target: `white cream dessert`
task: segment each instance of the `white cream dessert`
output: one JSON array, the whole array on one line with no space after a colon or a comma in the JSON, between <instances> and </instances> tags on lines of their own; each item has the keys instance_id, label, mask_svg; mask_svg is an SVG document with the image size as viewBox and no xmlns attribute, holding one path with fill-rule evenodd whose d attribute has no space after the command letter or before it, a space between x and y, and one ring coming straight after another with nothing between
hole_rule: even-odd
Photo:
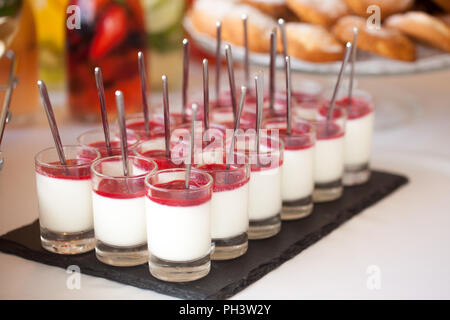
<instances>
[{"instance_id":1,"label":"white cream dessert","mask_svg":"<svg viewBox=\"0 0 450 320\"><path fill-rule=\"evenodd\" d=\"M287 134L286 123L286 118L274 118L267 121L264 126L272 134L276 133L278 137L282 139L284 143L284 147L282 181L282 198L284 203L293 205L296 201L303 200L311 196L314 189L314 167L315 135L312 125L305 122L297 121L295 128L291 128L290 134Z\"/></svg>"},{"instance_id":2,"label":"white cream dessert","mask_svg":"<svg viewBox=\"0 0 450 320\"><path fill-rule=\"evenodd\" d=\"M249 224L248 204L249 190L249 179L246 175L247 170L237 168L231 164L229 170L236 173L225 176L227 169L225 164L206 164L199 167L199 169L212 175L214 179L213 193L211 203L211 231L212 239L221 239L232 238L243 234L247 232ZM228 177L229 181L225 181Z\"/></svg>"},{"instance_id":3,"label":"white cream dessert","mask_svg":"<svg viewBox=\"0 0 450 320\"><path fill-rule=\"evenodd\" d=\"M282 175L282 164L278 166L267 168L259 168L256 166L252 166L250 177L249 209L249 220L264 220L278 215L281 213L282 205L281 187Z\"/></svg>"},{"instance_id":4,"label":"white cream dessert","mask_svg":"<svg viewBox=\"0 0 450 320\"><path fill-rule=\"evenodd\" d=\"M93 229L93 225L92 204L90 172L88 168L82 172L69 176L63 175L63 170L57 171L50 168L42 167L38 167L36 171L36 179L37 193L39 205L39 213L40 226L54 232L69 233L73 233L85 231Z\"/></svg>"},{"instance_id":5,"label":"white cream dessert","mask_svg":"<svg viewBox=\"0 0 450 320\"><path fill-rule=\"evenodd\" d=\"M150 253L160 259L176 262L182 262L191 261L203 258L210 253L211 247L211 221L210 217L211 203L211 194L207 194L203 197L196 199L168 199L158 196L158 191L152 190L147 196L145 200L147 223L147 232L148 246ZM160 188L166 190L184 190L185 186L185 180L177 180L155 185L156 188ZM200 186L195 181L191 181L191 188L199 188Z\"/></svg>"},{"instance_id":6,"label":"white cream dessert","mask_svg":"<svg viewBox=\"0 0 450 320\"><path fill-rule=\"evenodd\" d=\"M348 116L346 124L345 145L345 154L344 159L345 166L349 166L354 167L367 165L370 161L371 146L374 123L374 110L372 105L363 98L356 97L352 99L352 103L350 105L347 98L340 100L338 104L346 107Z\"/></svg>"},{"instance_id":7,"label":"white cream dessert","mask_svg":"<svg viewBox=\"0 0 450 320\"><path fill-rule=\"evenodd\" d=\"M283 202L294 202L300 199L303 199L311 196L314 188L314 179L313 175L314 171L314 153L315 149L313 145L309 147L296 150L285 149L284 154L284 160L282 182L282 196Z\"/></svg>"},{"instance_id":8,"label":"white cream dessert","mask_svg":"<svg viewBox=\"0 0 450 320\"><path fill-rule=\"evenodd\" d=\"M94 216L94 226L96 239L110 246L123 247L129 247L145 245L147 240L145 208L145 195L144 176L155 168L155 164L146 160L134 157L129 160L129 177L123 178L123 166L119 157L101 159L101 168L94 169L107 177L97 175L93 181L92 199Z\"/></svg>"},{"instance_id":9,"label":"white cream dessert","mask_svg":"<svg viewBox=\"0 0 450 320\"><path fill-rule=\"evenodd\" d=\"M315 153L314 177L316 185L332 183L341 180L344 170L344 146L345 132L341 126L334 122L327 123L325 121L319 123L317 127L317 136Z\"/></svg>"},{"instance_id":10,"label":"white cream dessert","mask_svg":"<svg viewBox=\"0 0 450 320\"><path fill-rule=\"evenodd\" d=\"M144 191L134 194L128 194L123 190L118 190L112 185L107 187L103 186L99 186L99 190L93 192L93 203L95 232L96 238L106 244L119 247L134 246L145 244L147 240L146 228L145 205L144 203L145 195ZM105 190L109 188L114 190Z\"/></svg>"}]
</instances>

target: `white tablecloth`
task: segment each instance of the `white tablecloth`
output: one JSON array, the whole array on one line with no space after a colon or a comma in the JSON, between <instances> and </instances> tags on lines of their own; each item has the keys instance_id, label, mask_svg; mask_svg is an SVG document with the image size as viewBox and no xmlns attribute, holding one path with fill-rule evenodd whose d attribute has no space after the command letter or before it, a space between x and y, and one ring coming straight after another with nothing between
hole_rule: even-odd
<instances>
[{"instance_id":1,"label":"white tablecloth","mask_svg":"<svg viewBox=\"0 0 450 320\"><path fill-rule=\"evenodd\" d=\"M359 86L374 93L376 97L399 94L415 99L421 107L419 114L395 128L376 131L373 146L373 167L404 174L409 177L410 183L379 203L363 212L312 246L233 297L235 299L267 299L358 298L367 299L450 298L450 71L410 76L359 79ZM0 298L61 299L167 299L171 297L86 275L81 275L81 288L77 290L68 290L66 283L68 275L65 270L25 260L16 256L0 254ZM46 123L29 127L11 126L7 128L3 149L6 160L5 168L0 172L0 235L33 221L38 217L34 176L34 155L43 148L52 145L52 139ZM76 143L74 138L88 126L73 124L65 124L60 126L64 144ZM367 282L380 284L375 289ZM320 81L325 82L329 80L316 77Z\"/></svg>"}]
</instances>

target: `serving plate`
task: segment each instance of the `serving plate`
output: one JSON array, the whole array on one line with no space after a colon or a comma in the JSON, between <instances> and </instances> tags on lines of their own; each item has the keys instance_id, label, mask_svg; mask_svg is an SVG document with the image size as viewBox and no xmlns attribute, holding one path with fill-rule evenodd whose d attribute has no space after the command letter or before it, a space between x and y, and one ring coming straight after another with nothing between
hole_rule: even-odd
<instances>
[{"instance_id":1,"label":"serving plate","mask_svg":"<svg viewBox=\"0 0 450 320\"><path fill-rule=\"evenodd\" d=\"M417 44L417 60L413 62L404 62L385 58L365 52L359 51L357 60L355 64L355 74L363 76L376 76L391 75L410 74L434 71L450 67L450 54L425 46ZM319 74L338 74L341 62L314 63L291 58L291 71L296 72ZM183 23L185 29L194 41L197 46L206 52L215 55L216 49L216 39L206 34L197 31L189 17L185 17ZM255 53L251 52L249 55L249 63L263 67L269 67L270 61L269 53ZM234 60L240 62L244 61L244 48L231 43L232 47ZM284 64L280 56L277 60L277 68L282 68ZM224 57L224 47L227 42L223 41L222 54Z\"/></svg>"}]
</instances>

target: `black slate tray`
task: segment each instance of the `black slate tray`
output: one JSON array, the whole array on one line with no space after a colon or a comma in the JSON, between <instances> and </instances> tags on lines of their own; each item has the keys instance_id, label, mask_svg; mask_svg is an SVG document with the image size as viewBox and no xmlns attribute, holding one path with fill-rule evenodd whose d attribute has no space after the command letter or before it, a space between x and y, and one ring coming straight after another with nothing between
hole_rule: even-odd
<instances>
[{"instance_id":1,"label":"black slate tray","mask_svg":"<svg viewBox=\"0 0 450 320\"><path fill-rule=\"evenodd\" d=\"M371 180L365 185L356 187L346 188L343 196L340 200L330 203L316 205L314 212L311 216L303 220L288 222L284 222L281 233L270 239L254 241L250 241L247 254L235 260L212 263L210 274L205 278L189 283L168 283L158 280L150 275L147 265L126 268L112 267L101 263L97 261L93 252L75 256L63 256L50 253L41 248L38 221L10 232L0 238L0 251L16 255L31 260L50 265L66 268L71 265L78 265L82 273L107 279L172 296L188 299L223 299L231 297L299 253L366 208L374 204L408 182L407 177L382 172L374 171Z\"/></svg>"}]
</instances>

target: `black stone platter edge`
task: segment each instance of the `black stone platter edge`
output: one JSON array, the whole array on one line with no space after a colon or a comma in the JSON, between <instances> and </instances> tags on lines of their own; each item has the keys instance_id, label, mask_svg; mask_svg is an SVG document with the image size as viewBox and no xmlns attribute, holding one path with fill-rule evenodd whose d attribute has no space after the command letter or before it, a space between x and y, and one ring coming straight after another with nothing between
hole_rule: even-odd
<instances>
[{"instance_id":1,"label":"black stone platter edge","mask_svg":"<svg viewBox=\"0 0 450 320\"><path fill-rule=\"evenodd\" d=\"M114 267L103 264L96 259L93 252L79 255L69 256L56 255L46 251L40 246L39 224L37 220L31 224L12 231L0 237L0 251L45 264L60 267L65 269L72 265L77 265L83 274L100 277L144 289L148 289L164 294L185 299L225 299L231 297L313 244L351 218L357 214L390 194L409 181L406 177L379 171L373 171L370 181L362 186L346 188L341 199L332 203L318 204L310 217L302 220L287 222L283 222L282 232L273 238L249 242L249 248L247 254L237 259L220 262L213 261L210 274L204 278L190 283L169 283L161 281L151 276L146 264L141 266L124 268Z\"/></svg>"}]
</instances>

